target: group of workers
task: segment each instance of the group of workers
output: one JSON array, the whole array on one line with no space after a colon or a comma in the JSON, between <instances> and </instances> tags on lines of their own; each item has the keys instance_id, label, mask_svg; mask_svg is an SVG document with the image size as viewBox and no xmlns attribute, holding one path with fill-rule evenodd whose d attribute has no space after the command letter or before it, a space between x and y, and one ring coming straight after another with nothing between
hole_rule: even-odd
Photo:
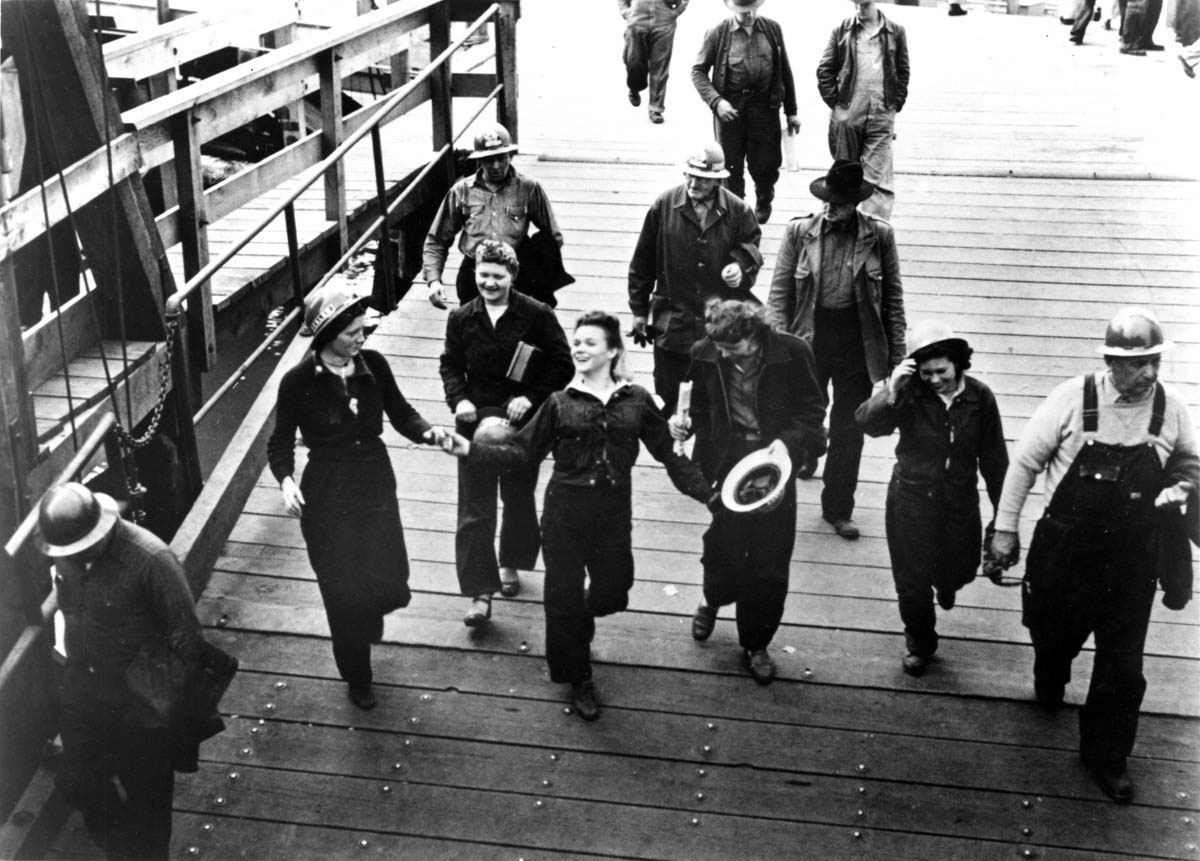
<instances>
[{"instance_id":1,"label":"group of workers","mask_svg":"<svg viewBox=\"0 0 1200 861\"><path fill-rule=\"evenodd\" d=\"M335 663L357 708L375 708L370 648L383 638L384 617L412 599L395 471L382 437L384 420L413 442L430 444L458 458L456 569L468 629L490 623L495 593L515 597L541 552L544 562L545 645L551 681L569 684L572 710L588 721L601 715L590 659L596 619L626 609L634 579L632 474L641 444L662 464L675 487L711 512L701 543L703 596L691 619L693 639L708 640L722 606L735 604L738 644L749 676L765 686L777 676L768 648L783 616L796 530L796 480L813 478L823 456L821 515L848 542L860 537L852 516L864 435L900 434L886 502L886 534L905 640L901 669L914 677L925 673L938 647L936 606L947 612L980 568L996 581L1019 557L1018 520L1036 477L1044 473L1046 505L1027 553L1021 605L1034 649L1033 689L1041 708L1061 709L1073 662L1089 635L1096 641L1091 685L1079 716L1081 757L1105 793L1119 803L1134 797L1128 766L1144 690L1143 649L1158 584L1166 607L1181 610L1191 597L1191 542L1198 542L1200 451L1184 399L1157 380L1161 355L1171 348L1154 313L1138 307L1117 311L1098 350L1106 366L1061 384L1038 406L1009 457L996 396L970 369L972 346L943 321L925 320L908 331L894 230L870 209L891 211L890 173L846 156L840 142L870 136L837 132L871 80L873 105L900 109L908 76L903 33L868 2L858 2L859 14L835 30L824 60L835 162L809 185L823 210L788 222L765 305L749 292L763 263L760 222L770 215L774 182L743 146L756 186L754 208L718 141L699 147L683 162L684 183L662 193L648 209L628 269L628 299L634 343L653 346L654 394L631 380L620 320L608 310L583 313L568 336L545 300L555 287L521 274L526 260L556 253L563 239L544 188L511 166L516 147L504 127L485 128L474 140L475 173L453 185L430 227L423 255L430 303L446 308L442 274L455 236L463 256L439 367L452 427L434 426L407 402L384 355L366 348L366 300L333 285L309 294L303 318L313 349L281 381L267 457L287 511L298 518L326 611ZM110 857L166 857L174 770L179 768L181 700L190 743L213 733L213 709L237 662L205 642L180 564L158 538L119 517L113 499L75 483L48 491L39 507L38 545L55 563L66 630L62 780ZM719 130L767 128L753 112L787 105L790 77L778 28L753 13L764 0L726 0L735 16L709 33L697 68L729 67L709 83ZM541 462L554 461L539 520L534 494ZM740 101L729 101L728 81L772 82L767 92L740 85ZM985 531L977 486L981 473L994 514ZM650 66L651 108L662 109L662 84ZM626 56L662 52L630 37ZM298 431L307 449L302 476L296 481ZM642 79L630 72L631 101ZM173 675L168 653L185 664ZM662 2L673 15L688 4Z\"/></svg>"}]
</instances>

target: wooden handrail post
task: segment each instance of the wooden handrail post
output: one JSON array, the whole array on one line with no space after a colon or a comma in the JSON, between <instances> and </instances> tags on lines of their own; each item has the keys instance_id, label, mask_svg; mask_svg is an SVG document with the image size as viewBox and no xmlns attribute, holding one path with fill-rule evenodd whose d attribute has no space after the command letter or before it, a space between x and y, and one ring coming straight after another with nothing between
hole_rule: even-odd
<instances>
[{"instance_id":1,"label":"wooden handrail post","mask_svg":"<svg viewBox=\"0 0 1200 861\"><path fill-rule=\"evenodd\" d=\"M209 261L207 206L203 189L200 139L196 131L198 119L190 109L173 118L172 127L175 155L174 160L179 207L178 229L182 247L185 276L189 279L198 273ZM215 366L216 356L215 326L212 302L211 283L206 281L188 303L187 313L192 336L191 357L199 370L206 371Z\"/></svg>"},{"instance_id":2,"label":"wooden handrail post","mask_svg":"<svg viewBox=\"0 0 1200 861\"><path fill-rule=\"evenodd\" d=\"M514 142L519 142L518 113L518 98L516 26L519 15L519 3L512 0L501 0L499 13L494 20L496 33L495 53L497 77L504 87L497 100L497 121L508 129Z\"/></svg>"},{"instance_id":3,"label":"wooden handrail post","mask_svg":"<svg viewBox=\"0 0 1200 861\"><path fill-rule=\"evenodd\" d=\"M341 58L334 48L323 52L318 59L322 121L322 155L327 156L341 144L345 136L343 123ZM337 223L339 238L339 253L344 253L349 243L344 160L338 159L324 174L326 218Z\"/></svg>"},{"instance_id":4,"label":"wooden handrail post","mask_svg":"<svg viewBox=\"0 0 1200 861\"><path fill-rule=\"evenodd\" d=\"M439 149L454 140L450 62L448 61L433 72L430 79L430 96L431 104L433 149ZM431 10L429 29L430 38L429 49L430 57L437 57L450 46L450 19L449 0ZM444 167L444 178L448 186L454 182L454 167L452 153Z\"/></svg>"}]
</instances>

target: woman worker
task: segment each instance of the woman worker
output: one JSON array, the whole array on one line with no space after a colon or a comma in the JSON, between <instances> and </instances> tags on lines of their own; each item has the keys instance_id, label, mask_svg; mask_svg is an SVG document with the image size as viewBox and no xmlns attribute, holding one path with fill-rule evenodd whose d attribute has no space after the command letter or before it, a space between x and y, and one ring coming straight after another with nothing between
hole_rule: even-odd
<instances>
[{"instance_id":1,"label":"woman worker","mask_svg":"<svg viewBox=\"0 0 1200 861\"><path fill-rule=\"evenodd\" d=\"M855 418L869 436L886 436L899 427L900 435L886 506L886 532L906 644L903 668L908 675L921 676L938 645L933 595L944 610L953 609L957 591L973 579L981 560L981 522L977 476L981 470L994 511L1009 463L1001 420L993 392L982 382L966 375L972 351L967 342L938 320L927 320L918 325L912 333L908 358L895 368L886 386L859 407Z\"/></svg>"},{"instance_id":2,"label":"woman worker","mask_svg":"<svg viewBox=\"0 0 1200 861\"><path fill-rule=\"evenodd\" d=\"M396 479L381 434L384 413L399 433L416 442L442 443L448 432L429 425L403 397L384 355L364 349L364 301L338 287L328 286L310 294L305 303L305 328L313 337L312 352L285 374L279 386L274 429L268 443L268 463L280 486L286 511L300 517L301 529L326 610L335 662L356 707L374 708L370 646L383 636L383 615L410 602L408 558L396 495ZM299 486L294 478L296 429L310 452Z\"/></svg>"},{"instance_id":3,"label":"woman worker","mask_svg":"<svg viewBox=\"0 0 1200 861\"><path fill-rule=\"evenodd\" d=\"M646 389L627 381L621 370L624 348L617 318L595 310L578 318L571 347L576 376L564 390L552 394L531 420L508 444L472 443L457 435L448 451L466 459L466 466L514 463L538 463L553 451L555 465L546 490L542 518L542 533L545 579L546 652L552 681L572 684L572 702L579 716L588 721L599 718L597 695L591 678L590 647L597 617L625 610L635 575L631 546L631 475L642 440L652 456L664 464L676 488L704 503L713 495L700 469L675 451L666 420Z\"/></svg>"},{"instance_id":4,"label":"woman worker","mask_svg":"<svg viewBox=\"0 0 1200 861\"><path fill-rule=\"evenodd\" d=\"M512 289L519 269L516 253L507 243L485 239L475 247L475 280L480 295L448 314L440 371L447 403L455 415L457 430L470 437L484 418L501 417L520 427L546 398L571 380L571 360L564 333L551 308ZM533 569L541 545L534 496L538 473L537 462L502 469L492 464L460 462L458 472L458 514L455 545L456 566L461 593L473 599L463 621L470 628L490 620L492 595L497 591L509 598L520 592L518 570ZM504 507L497 554L495 544L497 517L497 487ZM522 372L514 361L518 352L534 355Z\"/></svg>"}]
</instances>

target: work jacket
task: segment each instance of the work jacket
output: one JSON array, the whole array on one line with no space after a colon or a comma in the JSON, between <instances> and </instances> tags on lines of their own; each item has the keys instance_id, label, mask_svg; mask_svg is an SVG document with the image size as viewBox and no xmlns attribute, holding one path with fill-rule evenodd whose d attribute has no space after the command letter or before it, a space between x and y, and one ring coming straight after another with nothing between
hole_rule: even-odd
<instances>
[{"instance_id":1,"label":"work jacket","mask_svg":"<svg viewBox=\"0 0 1200 861\"><path fill-rule=\"evenodd\" d=\"M794 468L824 452L826 438L823 424L825 412L824 396L817 383L813 353L808 343L784 333L768 330L761 345L763 365L756 385L754 407L763 448L778 438L785 444ZM710 482L721 481L733 464L728 453L733 450L735 432L729 404L727 363L712 340L706 337L693 347L691 366L685 379L694 383L689 414L696 434L693 457Z\"/></svg>"},{"instance_id":2,"label":"work jacket","mask_svg":"<svg viewBox=\"0 0 1200 861\"><path fill-rule=\"evenodd\" d=\"M854 92L854 85L857 31L862 27L856 16L850 16L833 30L817 69L818 90L823 101L830 107L848 107ZM881 37L883 50L884 100L886 108L897 112L901 111L907 98L910 71L905 30L902 26L893 22L880 12L882 23Z\"/></svg>"},{"instance_id":3,"label":"work jacket","mask_svg":"<svg viewBox=\"0 0 1200 861\"><path fill-rule=\"evenodd\" d=\"M692 81L702 99L714 112L721 99L736 95L727 91L725 86L728 69L728 59L733 32L738 27L736 19L730 18L706 32L699 54L692 70ZM780 26L776 21L759 16L756 20L756 26L761 27L771 47L772 59L771 86L767 96L769 109L777 111L782 104L786 116L792 117L798 113L794 81Z\"/></svg>"},{"instance_id":4,"label":"work jacket","mask_svg":"<svg viewBox=\"0 0 1200 861\"><path fill-rule=\"evenodd\" d=\"M905 358L905 317L899 261L892 227L886 222L856 211L856 238L852 261L853 285L868 371L873 382L883 379ZM777 325L812 344L815 312L821 284L821 243L825 214L816 214L793 219L787 226L778 256L768 300Z\"/></svg>"},{"instance_id":5,"label":"work jacket","mask_svg":"<svg viewBox=\"0 0 1200 861\"><path fill-rule=\"evenodd\" d=\"M753 211L742 200L723 187L717 189L707 226L701 226L683 184L661 194L647 213L629 268L628 288L630 309L634 316L647 318L659 333L655 345L670 352L686 354L704 335L704 305L709 298L754 300L750 292L763 261L759 246L761 231ZM731 288L720 278L723 267L735 261L744 273L738 288Z\"/></svg>"}]
</instances>

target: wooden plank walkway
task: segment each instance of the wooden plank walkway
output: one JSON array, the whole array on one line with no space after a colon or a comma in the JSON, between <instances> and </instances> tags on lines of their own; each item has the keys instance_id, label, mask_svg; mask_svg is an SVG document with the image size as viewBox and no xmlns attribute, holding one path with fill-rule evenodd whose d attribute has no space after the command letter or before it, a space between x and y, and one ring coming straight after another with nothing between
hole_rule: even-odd
<instances>
[{"instance_id":1,"label":"wooden plank walkway","mask_svg":"<svg viewBox=\"0 0 1200 861\"><path fill-rule=\"evenodd\" d=\"M416 858L1193 858L1200 843L1200 604L1173 614L1156 605L1147 650L1148 690L1134 761L1138 803L1119 808L1101 796L1077 761L1076 708L1046 716L1031 701L1031 651L1019 618L1019 595L982 581L965 588L954 611L940 616L943 646L926 676L915 680L901 673L902 639L884 540L883 507L894 442L868 441L856 515L864 537L853 545L834 537L819 517L819 482L800 483L796 547L783 626L773 644L781 679L760 689L744 673L728 611L707 644L692 642L688 621L699 596L703 509L675 494L661 469L644 456L635 472L637 581L626 613L600 620L593 649L604 714L594 725L562 713L564 690L545 677L540 569L518 599L497 601L492 626L469 633L453 570L454 463L442 454L413 446L388 430L412 566L413 604L389 617L375 660L380 707L366 714L350 705L333 666L321 604L296 520L283 515L271 476L263 474L220 558L199 609L212 639L239 656L243 669L226 698L229 730L204 746L200 773L178 781L174 855L219 858L411 857ZM947 19L944 9L883 8L910 29L913 96L898 125L896 226L911 322L933 314L950 320L976 346L975 372L996 390L1010 440L1054 384L1100 364L1093 351L1115 306L1139 301L1158 310L1178 348L1163 364L1163 378L1181 388L1200 417L1200 202L1185 131L1198 93L1169 57L1125 58L1116 54L1115 35L1095 26L1085 47L1072 50L1058 21L989 15L976 5L966 19ZM611 5L525 0L520 35L524 169L543 180L564 224L567 266L580 280L559 294L564 327L586 308L625 312L625 272L645 208L659 191L679 181L677 158L710 130L686 75L702 30L723 14L720 0L695 0L680 24L665 126L652 126L624 101L619 18ZM768 263L755 292L764 296L786 217L812 209L806 183L826 166L824 106L816 99L811 70L830 27L851 8L839 0L807 0L764 8L783 23L802 96L802 172L786 175L762 244ZM406 394L431 421L449 422L436 369L445 315L413 295L373 334L371 346L387 354ZM56 847L63 858L88 854L77 822ZM1081 703L1091 666L1084 650L1067 701ZM650 355L635 348L630 364L640 382L649 380ZM1041 500L1026 506L1025 543Z\"/></svg>"}]
</instances>

